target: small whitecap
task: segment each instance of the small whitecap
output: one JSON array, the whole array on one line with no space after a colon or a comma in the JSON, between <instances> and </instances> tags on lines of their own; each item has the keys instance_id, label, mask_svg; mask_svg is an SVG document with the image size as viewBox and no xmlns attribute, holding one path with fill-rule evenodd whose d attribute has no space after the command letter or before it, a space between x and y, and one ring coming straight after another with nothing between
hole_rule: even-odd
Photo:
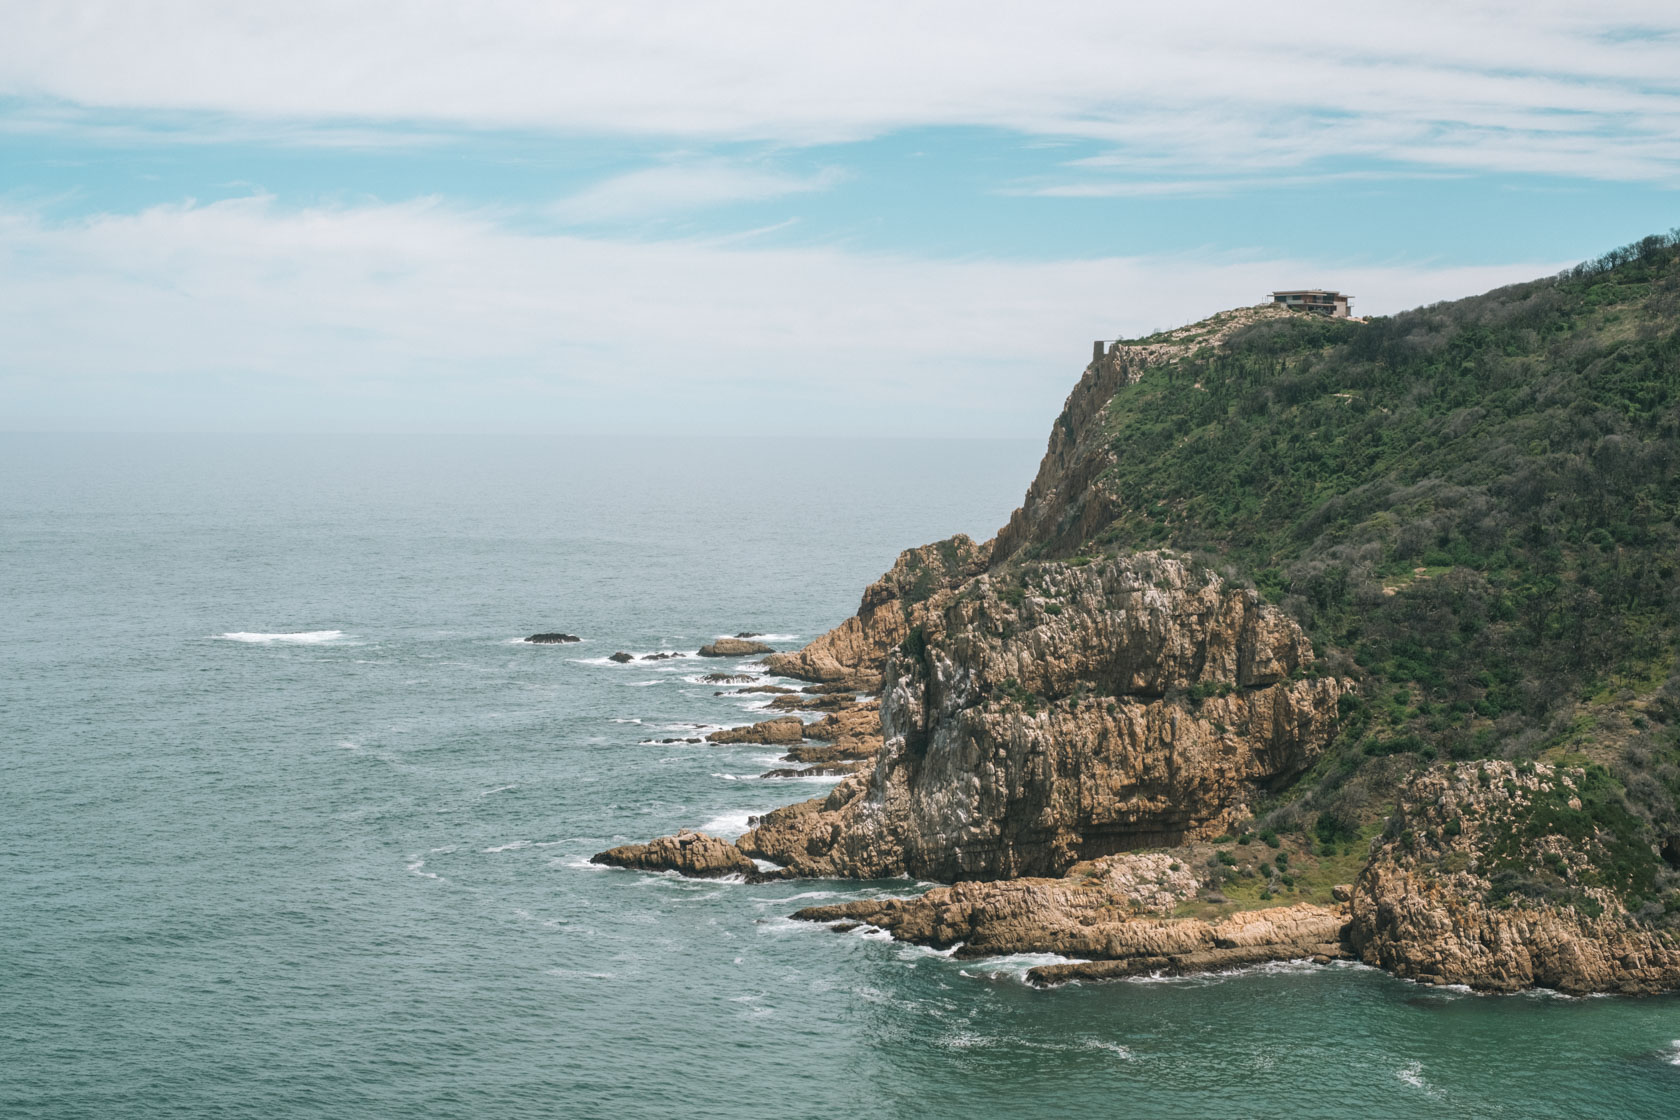
<instances>
[{"instance_id":1,"label":"small whitecap","mask_svg":"<svg viewBox=\"0 0 1680 1120\"><path fill-rule=\"evenodd\" d=\"M259 644L286 643L291 644L316 644L333 641L345 637L344 632L337 629L299 632L227 632L214 636L218 639L244 643Z\"/></svg>"}]
</instances>

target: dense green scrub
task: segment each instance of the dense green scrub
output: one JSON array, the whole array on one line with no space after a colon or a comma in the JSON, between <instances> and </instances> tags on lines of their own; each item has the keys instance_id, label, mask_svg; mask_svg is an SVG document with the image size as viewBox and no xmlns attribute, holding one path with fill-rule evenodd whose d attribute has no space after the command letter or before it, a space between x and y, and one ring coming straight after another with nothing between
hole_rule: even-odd
<instances>
[{"instance_id":1,"label":"dense green scrub","mask_svg":"<svg viewBox=\"0 0 1680 1120\"><path fill-rule=\"evenodd\" d=\"M1680 235L1652 237L1558 276L1364 323L1297 315L1248 327L1220 347L1151 371L1113 397L1104 429L1116 461L1099 482L1118 516L1092 540L1073 543L1075 553L1164 545L1207 554L1299 619L1314 638L1325 669L1360 679L1335 748L1280 809L1285 825L1317 812L1320 835L1353 834L1395 778L1436 758L1500 757L1611 764L1635 811L1626 826L1679 851L1680 680L1675 659L1680 602Z\"/></svg>"}]
</instances>

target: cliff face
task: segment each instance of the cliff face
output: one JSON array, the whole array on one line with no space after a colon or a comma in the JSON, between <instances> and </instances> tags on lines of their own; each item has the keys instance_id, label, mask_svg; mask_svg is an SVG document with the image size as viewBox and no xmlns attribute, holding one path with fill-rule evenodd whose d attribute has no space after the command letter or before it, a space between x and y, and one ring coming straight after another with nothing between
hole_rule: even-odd
<instances>
[{"instance_id":1,"label":"cliff face","mask_svg":"<svg viewBox=\"0 0 1680 1120\"><path fill-rule=\"evenodd\" d=\"M902 552L891 570L865 590L858 613L798 651L774 654L764 659L772 673L820 683L840 684L872 692L880 687L882 667L889 651L899 644L919 621L929 598L983 571L992 551L990 544L978 545L964 534L946 540Z\"/></svg>"},{"instance_id":2,"label":"cliff face","mask_svg":"<svg viewBox=\"0 0 1680 1120\"><path fill-rule=\"evenodd\" d=\"M807 875L876 877L906 874L949 881L1060 874L1079 860L1223 831L1259 789L1303 771L1329 741L1344 681L1306 676L1313 652L1296 625L1252 595L1169 554L1146 553L1083 565L1042 564L1017 579L984 575L930 597L914 627L888 659L881 715L885 747L870 775L852 778L823 800L772 813L738 842L744 851Z\"/></svg>"},{"instance_id":3,"label":"cliff face","mask_svg":"<svg viewBox=\"0 0 1680 1120\"><path fill-rule=\"evenodd\" d=\"M1462 983L1481 990L1509 991L1538 985L1570 993L1602 991L1652 992L1680 986L1680 935L1634 920L1623 899L1649 885L1661 862L1631 831L1634 823L1592 771L1534 764L1520 768L1508 762L1485 761L1423 773L1408 786L1385 837L1355 885L1350 941L1366 962L1430 983Z\"/></svg>"}]
</instances>

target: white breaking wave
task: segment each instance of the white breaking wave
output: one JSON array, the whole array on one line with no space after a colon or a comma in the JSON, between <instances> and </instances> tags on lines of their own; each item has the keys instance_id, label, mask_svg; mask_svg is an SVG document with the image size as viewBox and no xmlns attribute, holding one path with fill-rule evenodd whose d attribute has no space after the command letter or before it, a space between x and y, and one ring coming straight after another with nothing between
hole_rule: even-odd
<instances>
[{"instance_id":1,"label":"white breaking wave","mask_svg":"<svg viewBox=\"0 0 1680 1120\"><path fill-rule=\"evenodd\" d=\"M1667 1059L1668 1063L1676 1066L1680 1066L1680 1039L1673 1040Z\"/></svg>"},{"instance_id":2,"label":"white breaking wave","mask_svg":"<svg viewBox=\"0 0 1680 1120\"><path fill-rule=\"evenodd\" d=\"M344 637L344 632L337 630L321 630L317 631L281 633L243 632L229 632L216 635L217 639L249 643L274 643L317 644L331 641Z\"/></svg>"},{"instance_id":3,"label":"white breaking wave","mask_svg":"<svg viewBox=\"0 0 1680 1120\"><path fill-rule=\"evenodd\" d=\"M699 827L699 831L731 839L737 838L748 830L750 817L762 814L762 810L755 813L746 811L723 814L708 821Z\"/></svg>"},{"instance_id":4,"label":"white breaking wave","mask_svg":"<svg viewBox=\"0 0 1680 1120\"><path fill-rule=\"evenodd\" d=\"M491 847L482 850L483 854L491 854L524 849L532 846L532 842L527 840L519 840L504 845Z\"/></svg>"}]
</instances>

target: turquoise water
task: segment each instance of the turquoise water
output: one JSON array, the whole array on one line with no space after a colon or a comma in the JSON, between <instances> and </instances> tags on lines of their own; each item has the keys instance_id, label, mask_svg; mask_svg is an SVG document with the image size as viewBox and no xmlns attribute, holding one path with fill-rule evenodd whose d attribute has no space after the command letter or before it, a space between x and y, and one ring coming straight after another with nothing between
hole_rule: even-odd
<instances>
[{"instance_id":1,"label":"turquoise water","mask_svg":"<svg viewBox=\"0 0 1680 1120\"><path fill-rule=\"evenodd\" d=\"M971 962L785 920L801 904L910 885L702 883L587 866L592 851L695 824L738 831L746 814L817 793L828 783L756 781L774 756L767 748L642 745L694 725L746 722L742 703L684 679L729 663L602 664L611 651L687 650L737 629L770 632L788 649L843 618L899 550L959 531L988 536L1019 500L1041 449L1037 444L252 438L243 440L8 437L0 450L0 1114L24 1116L433 1117L1672 1116L1680 1113L1680 1001L1479 996L1422 989L1361 967L1285 965L1232 976L1030 990L1021 981L1029 959ZM512 640L543 628L584 634L584 646L532 647Z\"/></svg>"}]
</instances>

